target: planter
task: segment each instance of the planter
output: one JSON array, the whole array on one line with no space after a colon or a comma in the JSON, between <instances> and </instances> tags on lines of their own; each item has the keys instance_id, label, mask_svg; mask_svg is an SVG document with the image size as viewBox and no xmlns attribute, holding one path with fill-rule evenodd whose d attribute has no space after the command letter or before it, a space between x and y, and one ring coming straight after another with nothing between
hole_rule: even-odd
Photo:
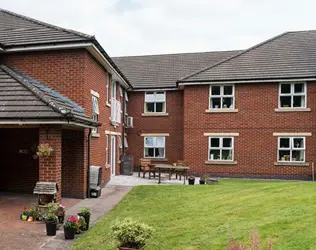
<instances>
[{"instance_id":1,"label":"planter","mask_svg":"<svg viewBox=\"0 0 316 250\"><path fill-rule=\"evenodd\" d=\"M80 227L80 230L83 231L87 231L89 228L90 216L89 214L79 213L78 212L78 216L81 216L85 219L86 225L85 227Z\"/></svg>"},{"instance_id":2,"label":"planter","mask_svg":"<svg viewBox=\"0 0 316 250\"><path fill-rule=\"evenodd\" d=\"M21 220L23 221L27 221L28 217L27 215L21 215Z\"/></svg>"},{"instance_id":3,"label":"planter","mask_svg":"<svg viewBox=\"0 0 316 250\"><path fill-rule=\"evenodd\" d=\"M143 247L136 249L136 248L122 247L118 247L119 250L141 250L145 249L146 245L143 246Z\"/></svg>"},{"instance_id":4,"label":"planter","mask_svg":"<svg viewBox=\"0 0 316 250\"><path fill-rule=\"evenodd\" d=\"M75 233L76 230L71 228L64 228L64 233L65 239L74 239Z\"/></svg>"},{"instance_id":5,"label":"planter","mask_svg":"<svg viewBox=\"0 0 316 250\"><path fill-rule=\"evenodd\" d=\"M205 180L199 180L199 184L203 185L204 183L205 185Z\"/></svg>"},{"instance_id":6,"label":"planter","mask_svg":"<svg viewBox=\"0 0 316 250\"><path fill-rule=\"evenodd\" d=\"M57 223L54 221L45 221L46 227L46 231L48 236L54 236L56 235L57 227Z\"/></svg>"},{"instance_id":7,"label":"planter","mask_svg":"<svg viewBox=\"0 0 316 250\"><path fill-rule=\"evenodd\" d=\"M191 180L189 177L188 181L189 185L194 185L195 183L195 178L191 178Z\"/></svg>"}]
</instances>

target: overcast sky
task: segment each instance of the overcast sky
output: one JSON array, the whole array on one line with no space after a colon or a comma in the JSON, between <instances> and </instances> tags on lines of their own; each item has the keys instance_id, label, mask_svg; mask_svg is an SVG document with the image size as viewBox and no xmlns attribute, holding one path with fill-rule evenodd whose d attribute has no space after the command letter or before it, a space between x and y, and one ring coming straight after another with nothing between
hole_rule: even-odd
<instances>
[{"instance_id":1,"label":"overcast sky","mask_svg":"<svg viewBox=\"0 0 316 250\"><path fill-rule=\"evenodd\" d=\"M49 1L39 0L0 0L0 7L60 26L80 31L89 34L95 35L98 40L107 52L112 56L191 52L244 49L271 37L290 30L301 30L316 29L316 20L315 16L316 2L311 0L263 0L149 0L53 0Z\"/></svg>"}]
</instances>

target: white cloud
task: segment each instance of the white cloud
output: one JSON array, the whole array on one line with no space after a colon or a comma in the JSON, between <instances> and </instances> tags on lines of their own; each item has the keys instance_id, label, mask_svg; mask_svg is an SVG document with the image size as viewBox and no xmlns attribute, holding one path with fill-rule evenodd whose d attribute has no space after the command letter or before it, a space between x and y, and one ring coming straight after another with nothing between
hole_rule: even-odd
<instances>
[{"instance_id":1,"label":"white cloud","mask_svg":"<svg viewBox=\"0 0 316 250\"><path fill-rule=\"evenodd\" d=\"M202 51L239 49L246 48L285 31L292 30L314 29L313 14L316 5L313 1L275 0L258 1L244 0L142 0L96 0L92 1L76 0L69 0L65 1L59 0L52 1L32 0L0 0L1 7L22 14L63 27L72 29L95 35L106 51L112 56Z\"/></svg>"}]
</instances>

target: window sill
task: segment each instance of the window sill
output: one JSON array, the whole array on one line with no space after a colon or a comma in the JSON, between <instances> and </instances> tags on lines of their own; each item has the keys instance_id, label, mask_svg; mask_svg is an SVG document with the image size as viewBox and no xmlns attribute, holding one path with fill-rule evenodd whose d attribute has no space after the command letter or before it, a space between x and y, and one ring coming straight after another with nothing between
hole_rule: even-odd
<instances>
[{"instance_id":1,"label":"window sill","mask_svg":"<svg viewBox=\"0 0 316 250\"><path fill-rule=\"evenodd\" d=\"M147 117L163 116L167 116L170 114L166 113L142 113L142 116L147 116L145 117L149 116Z\"/></svg>"},{"instance_id":2,"label":"window sill","mask_svg":"<svg viewBox=\"0 0 316 250\"><path fill-rule=\"evenodd\" d=\"M91 136L91 137L95 138L99 138L100 136L100 134L98 133L93 133L92 131Z\"/></svg>"},{"instance_id":3,"label":"window sill","mask_svg":"<svg viewBox=\"0 0 316 250\"><path fill-rule=\"evenodd\" d=\"M205 113L234 113L238 112L238 109L207 109L206 108Z\"/></svg>"},{"instance_id":4,"label":"window sill","mask_svg":"<svg viewBox=\"0 0 316 250\"><path fill-rule=\"evenodd\" d=\"M308 163L304 162L306 163L294 162L274 162L274 165L277 166L291 166L304 167L308 167L310 164L307 162Z\"/></svg>"},{"instance_id":5,"label":"window sill","mask_svg":"<svg viewBox=\"0 0 316 250\"><path fill-rule=\"evenodd\" d=\"M205 164L214 165L237 165L237 161L205 161Z\"/></svg>"},{"instance_id":6,"label":"window sill","mask_svg":"<svg viewBox=\"0 0 316 250\"><path fill-rule=\"evenodd\" d=\"M107 169L111 168L110 164L106 164L105 167Z\"/></svg>"},{"instance_id":7,"label":"window sill","mask_svg":"<svg viewBox=\"0 0 316 250\"><path fill-rule=\"evenodd\" d=\"M278 112L308 112L312 110L309 108L277 108L273 111Z\"/></svg>"},{"instance_id":8,"label":"window sill","mask_svg":"<svg viewBox=\"0 0 316 250\"><path fill-rule=\"evenodd\" d=\"M111 104L107 102L106 101L106 106L109 107L111 107Z\"/></svg>"},{"instance_id":9,"label":"window sill","mask_svg":"<svg viewBox=\"0 0 316 250\"><path fill-rule=\"evenodd\" d=\"M166 158L149 158L145 157L145 159L151 160L153 162L166 162L169 160Z\"/></svg>"}]
</instances>

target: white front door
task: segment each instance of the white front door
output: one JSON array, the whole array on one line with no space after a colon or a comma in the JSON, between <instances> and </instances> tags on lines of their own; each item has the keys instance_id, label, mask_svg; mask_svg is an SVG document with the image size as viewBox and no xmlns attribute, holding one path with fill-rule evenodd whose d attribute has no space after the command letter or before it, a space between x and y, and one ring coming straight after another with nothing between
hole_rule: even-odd
<instances>
[{"instance_id":1,"label":"white front door","mask_svg":"<svg viewBox=\"0 0 316 250\"><path fill-rule=\"evenodd\" d=\"M116 166L116 138L115 136L111 136L111 148L110 153L111 151L110 158L111 172L111 176L114 176L116 171L115 172Z\"/></svg>"}]
</instances>

